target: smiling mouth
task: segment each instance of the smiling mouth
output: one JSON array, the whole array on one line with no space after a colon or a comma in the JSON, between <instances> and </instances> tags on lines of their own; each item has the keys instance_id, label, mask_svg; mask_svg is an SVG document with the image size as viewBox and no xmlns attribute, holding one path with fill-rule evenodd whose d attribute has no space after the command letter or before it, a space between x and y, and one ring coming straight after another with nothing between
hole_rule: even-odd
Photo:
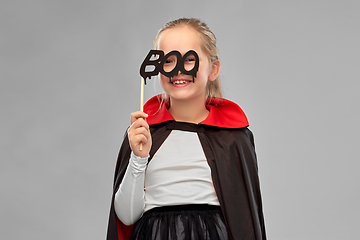
<instances>
[{"instance_id":1,"label":"smiling mouth","mask_svg":"<svg viewBox=\"0 0 360 240\"><path fill-rule=\"evenodd\" d=\"M176 80L171 83L173 84L183 84L188 83L188 81L180 80Z\"/></svg>"},{"instance_id":2,"label":"smiling mouth","mask_svg":"<svg viewBox=\"0 0 360 240\"><path fill-rule=\"evenodd\" d=\"M176 85L179 84L184 84L192 82L189 80L173 80L175 81L171 81L171 83Z\"/></svg>"}]
</instances>

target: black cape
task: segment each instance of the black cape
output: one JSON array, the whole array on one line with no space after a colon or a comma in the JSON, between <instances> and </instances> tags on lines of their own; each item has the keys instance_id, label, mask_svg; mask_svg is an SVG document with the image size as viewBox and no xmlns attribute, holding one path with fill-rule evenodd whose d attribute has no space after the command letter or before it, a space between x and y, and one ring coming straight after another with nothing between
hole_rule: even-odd
<instances>
[{"instance_id":1,"label":"black cape","mask_svg":"<svg viewBox=\"0 0 360 240\"><path fill-rule=\"evenodd\" d=\"M247 127L235 128L227 128L208 125L179 122L168 120L150 125L150 127L153 143L150 153L149 162L172 130L178 130L196 132L198 135L203 149L209 165L211 169L213 184L232 239L239 240L266 240L265 228L263 214L257 163L253 134ZM123 143L120 149L115 171L113 197L112 197L108 229L107 240L116 240L127 239L131 226L127 227L120 222L116 215L114 208L114 196L117 191L125 173L130 157L131 151L126 134Z\"/></svg>"}]
</instances>

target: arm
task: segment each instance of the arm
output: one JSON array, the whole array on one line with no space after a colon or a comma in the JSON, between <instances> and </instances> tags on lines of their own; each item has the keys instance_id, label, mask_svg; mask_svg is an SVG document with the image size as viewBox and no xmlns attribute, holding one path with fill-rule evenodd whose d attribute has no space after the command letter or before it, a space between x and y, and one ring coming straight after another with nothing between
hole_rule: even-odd
<instances>
[{"instance_id":1,"label":"arm","mask_svg":"<svg viewBox=\"0 0 360 240\"><path fill-rule=\"evenodd\" d=\"M131 157L122 182L115 196L114 203L115 211L119 219L126 225L130 225L136 222L141 216L143 212L145 206L144 195L144 190L145 170L147 165L148 157L142 158L136 156L132 152Z\"/></svg>"},{"instance_id":2,"label":"arm","mask_svg":"<svg viewBox=\"0 0 360 240\"><path fill-rule=\"evenodd\" d=\"M125 174L115 195L114 202L114 206L117 216L124 224L129 225L133 224L137 220L139 219L144 209L144 189L145 171L152 142L149 126L145 120L148 115L140 111L131 114L131 125L128 131L128 135L129 145L132 151L129 163L126 169ZM139 149L141 142L143 146L142 150Z\"/></svg>"}]
</instances>

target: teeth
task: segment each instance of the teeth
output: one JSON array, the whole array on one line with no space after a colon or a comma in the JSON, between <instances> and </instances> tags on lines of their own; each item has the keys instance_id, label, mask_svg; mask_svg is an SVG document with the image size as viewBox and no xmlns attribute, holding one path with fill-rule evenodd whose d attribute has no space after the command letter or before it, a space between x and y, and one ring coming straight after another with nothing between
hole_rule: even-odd
<instances>
[{"instance_id":1,"label":"teeth","mask_svg":"<svg viewBox=\"0 0 360 240\"><path fill-rule=\"evenodd\" d=\"M171 83L176 84L182 84L187 83L187 81L181 80L177 80Z\"/></svg>"}]
</instances>

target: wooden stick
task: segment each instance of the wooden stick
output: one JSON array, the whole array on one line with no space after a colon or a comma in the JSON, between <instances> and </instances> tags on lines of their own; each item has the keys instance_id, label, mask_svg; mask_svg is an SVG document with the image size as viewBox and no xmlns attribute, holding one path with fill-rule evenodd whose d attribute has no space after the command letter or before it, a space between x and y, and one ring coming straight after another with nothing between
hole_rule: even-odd
<instances>
[{"instance_id":1,"label":"wooden stick","mask_svg":"<svg viewBox=\"0 0 360 240\"><path fill-rule=\"evenodd\" d=\"M141 92L140 96L141 94L140 101L140 111L144 112L143 111L143 107L144 103L143 104L144 100L144 80L142 76L141 78ZM142 143L140 143L140 149L138 150L142 151Z\"/></svg>"}]
</instances>

